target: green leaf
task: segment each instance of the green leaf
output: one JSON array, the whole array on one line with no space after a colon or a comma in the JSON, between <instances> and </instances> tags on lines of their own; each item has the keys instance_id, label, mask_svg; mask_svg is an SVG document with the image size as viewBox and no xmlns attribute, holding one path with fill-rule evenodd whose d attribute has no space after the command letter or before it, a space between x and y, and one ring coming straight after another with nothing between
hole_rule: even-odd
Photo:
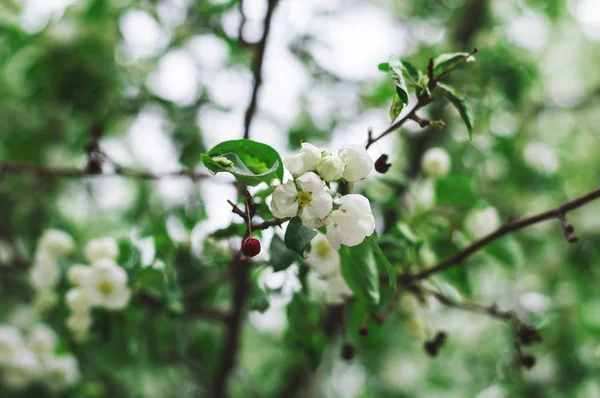
<instances>
[{"instance_id":1,"label":"green leaf","mask_svg":"<svg viewBox=\"0 0 600 398\"><path fill-rule=\"evenodd\" d=\"M271 264L275 272L287 269L293 262L299 259L298 255L294 252L288 249L282 239L278 236L274 234L269 250L270 252Z\"/></svg>"},{"instance_id":2,"label":"green leaf","mask_svg":"<svg viewBox=\"0 0 600 398\"><path fill-rule=\"evenodd\" d=\"M405 105L401 100L397 93L394 96L392 105L391 106L389 112L390 118L392 122L396 119L401 112Z\"/></svg>"},{"instance_id":3,"label":"green leaf","mask_svg":"<svg viewBox=\"0 0 600 398\"><path fill-rule=\"evenodd\" d=\"M396 288L396 274L394 268L389 261L383 252L377 241L375 232L365 239L371 247L372 252L373 251L377 264L385 269L388 275L389 283L390 287L394 289Z\"/></svg>"},{"instance_id":4,"label":"green leaf","mask_svg":"<svg viewBox=\"0 0 600 398\"><path fill-rule=\"evenodd\" d=\"M468 103L465 98L452 87L438 82L437 86L444 91L447 98L454 106L458 111L466 126L469 133L470 140L472 140L473 118L472 112L470 107Z\"/></svg>"},{"instance_id":5,"label":"green leaf","mask_svg":"<svg viewBox=\"0 0 600 398\"><path fill-rule=\"evenodd\" d=\"M405 239L412 244L417 245L423 244L423 240L416 236L412 230L407 224L400 222L397 226L398 231L400 235L401 236Z\"/></svg>"},{"instance_id":6,"label":"green leaf","mask_svg":"<svg viewBox=\"0 0 600 398\"><path fill-rule=\"evenodd\" d=\"M435 186L436 204L440 206L473 206L479 201L473 187L472 179L468 176L457 174L451 174L436 181Z\"/></svg>"},{"instance_id":7,"label":"green leaf","mask_svg":"<svg viewBox=\"0 0 600 398\"><path fill-rule=\"evenodd\" d=\"M351 247L342 246L339 251L341 263L341 273L344 279L357 298L365 302L370 305L378 305L380 298L380 289L378 277L378 273L371 244L365 239L361 244Z\"/></svg>"},{"instance_id":8,"label":"green leaf","mask_svg":"<svg viewBox=\"0 0 600 398\"><path fill-rule=\"evenodd\" d=\"M405 80L403 74L403 66L401 60L396 56L391 56L388 62L389 68L389 72L393 80L396 85L396 92L401 102L405 105L408 103L408 91Z\"/></svg>"},{"instance_id":9,"label":"green leaf","mask_svg":"<svg viewBox=\"0 0 600 398\"><path fill-rule=\"evenodd\" d=\"M518 241L512 236L506 236L490 244L485 247L485 252L497 260L499 263L507 268L514 269L523 261L524 255L521 247Z\"/></svg>"},{"instance_id":10,"label":"green leaf","mask_svg":"<svg viewBox=\"0 0 600 398\"><path fill-rule=\"evenodd\" d=\"M299 217L293 217L289 223L284 236L285 246L289 249L297 253L304 258L304 253L311 240L316 236L317 232L302 225L302 222Z\"/></svg>"},{"instance_id":11,"label":"green leaf","mask_svg":"<svg viewBox=\"0 0 600 398\"><path fill-rule=\"evenodd\" d=\"M221 172L228 172L232 174L241 182L245 184L255 186L262 182L269 184L275 178L282 180L284 171L282 162L278 152L268 145L246 139L241 139L222 142L209 151L208 154L202 154L202 163L210 170L216 173ZM215 157L221 157L233 163L229 165L224 162L218 162L212 159Z\"/></svg>"},{"instance_id":12,"label":"green leaf","mask_svg":"<svg viewBox=\"0 0 600 398\"><path fill-rule=\"evenodd\" d=\"M389 66L388 62L385 62L378 64L378 68L380 71L387 72L389 71Z\"/></svg>"},{"instance_id":13,"label":"green leaf","mask_svg":"<svg viewBox=\"0 0 600 398\"><path fill-rule=\"evenodd\" d=\"M419 72L417 68L415 66L408 62L404 61L403 64L403 71L405 75L415 83L417 83L419 79Z\"/></svg>"},{"instance_id":14,"label":"green leaf","mask_svg":"<svg viewBox=\"0 0 600 398\"><path fill-rule=\"evenodd\" d=\"M460 60L469 55L469 53L465 52L458 52L454 53L446 53L440 55L434 59L434 75L438 76L440 74L460 61Z\"/></svg>"}]
</instances>

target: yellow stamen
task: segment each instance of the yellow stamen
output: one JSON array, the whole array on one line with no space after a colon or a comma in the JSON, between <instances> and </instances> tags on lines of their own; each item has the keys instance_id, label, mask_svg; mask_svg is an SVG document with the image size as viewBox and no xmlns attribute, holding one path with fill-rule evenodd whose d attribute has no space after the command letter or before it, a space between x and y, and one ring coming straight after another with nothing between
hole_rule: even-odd
<instances>
[{"instance_id":1,"label":"yellow stamen","mask_svg":"<svg viewBox=\"0 0 600 398\"><path fill-rule=\"evenodd\" d=\"M297 194L297 198L299 206L303 208L307 205L312 201L312 196L311 192L306 191L302 191Z\"/></svg>"},{"instance_id":2,"label":"yellow stamen","mask_svg":"<svg viewBox=\"0 0 600 398\"><path fill-rule=\"evenodd\" d=\"M103 280L98 283L98 290L105 295L106 295L110 294L113 290L114 289L113 285L110 281L104 280Z\"/></svg>"},{"instance_id":3,"label":"yellow stamen","mask_svg":"<svg viewBox=\"0 0 600 398\"><path fill-rule=\"evenodd\" d=\"M315 251L318 257L322 258L326 258L331 249L327 242L323 241L319 242L315 245Z\"/></svg>"}]
</instances>

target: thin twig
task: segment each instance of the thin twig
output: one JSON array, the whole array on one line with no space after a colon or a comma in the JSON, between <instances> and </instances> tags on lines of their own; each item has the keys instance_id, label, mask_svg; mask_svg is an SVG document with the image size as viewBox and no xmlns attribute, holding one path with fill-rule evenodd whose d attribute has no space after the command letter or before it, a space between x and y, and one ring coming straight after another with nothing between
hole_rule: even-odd
<instances>
[{"instance_id":1,"label":"thin twig","mask_svg":"<svg viewBox=\"0 0 600 398\"><path fill-rule=\"evenodd\" d=\"M417 273L403 276L411 280L421 280L427 278L432 275L446 270L460 263L484 247L496 240L508 234L538 223L548 220L563 217L568 212L600 198L600 187L590 192L553 209L528 217L508 222L495 231L479 240L476 241L467 247L433 267Z\"/></svg>"},{"instance_id":2,"label":"thin twig","mask_svg":"<svg viewBox=\"0 0 600 398\"><path fill-rule=\"evenodd\" d=\"M262 81L262 70L266 46L271 26L272 17L279 0L268 0L268 6L264 22L264 27L263 34L255 49L255 53L252 70L253 71L254 83L251 100L245 113L244 132L244 138L249 139L250 127L256 111L258 99L258 94Z\"/></svg>"}]
</instances>

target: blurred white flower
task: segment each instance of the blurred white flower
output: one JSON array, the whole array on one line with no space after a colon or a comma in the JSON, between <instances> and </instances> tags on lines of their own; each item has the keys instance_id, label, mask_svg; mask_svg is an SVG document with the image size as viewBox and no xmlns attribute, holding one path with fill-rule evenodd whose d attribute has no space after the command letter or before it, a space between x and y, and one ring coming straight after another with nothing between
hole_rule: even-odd
<instances>
[{"instance_id":1,"label":"blurred white flower","mask_svg":"<svg viewBox=\"0 0 600 398\"><path fill-rule=\"evenodd\" d=\"M131 295L131 291L127 286L127 275L125 271L111 259L99 259L91 267L91 272L82 280L82 287L85 293L89 298L91 303L98 306L102 306L110 310L116 310L124 308L128 303Z\"/></svg>"},{"instance_id":2,"label":"blurred white flower","mask_svg":"<svg viewBox=\"0 0 600 398\"><path fill-rule=\"evenodd\" d=\"M21 305L13 309L9 318L9 323L22 331L29 331L37 322L39 318L39 314L32 306L28 305Z\"/></svg>"},{"instance_id":3,"label":"blurred white flower","mask_svg":"<svg viewBox=\"0 0 600 398\"><path fill-rule=\"evenodd\" d=\"M119 254L119 250L117 242L114 238L110 237L105 237L97 239L91 240L86 244L84 251L87 260L93 263L93 262L102 258L107 258L111 259L116 260Z\"/></svg>"},{"instance_id":4,"label":"blurred white flower","mask_svg":"<svg viewBox=\"0 0 600 398\"><path fill-rule=\"evenodd\" d=\"M476 397L477 398L505 398L506 396L503 389L499 386L493 385L480 392L479 393Z\"/></svg>"},{"instance_id":5,"label":"blurred white flower","mask_svg":"<svg viewBox=\"0 0 600 398\"><path fill-rule=\"evenodd\" d=\"M41 373L41 364L39 360L29 349L21 347L18 351L11 362L4 368L2 373L3 377L3 383L11 389L21 389L39 377Z\"/></svg>"},{"instance_id":6,"label":"blurred white flower","mask_svg":"<svg viewBox=\"0 0 600 398\"><path fill-rule=\"evenodd\" d=\"M368 236L374 232L375 226L375 221L371 211L370 203L366 197L358 194L351 194L340 197L340 208L332 212L327 228L327 238L334 249L339 250L342 244L349 247L358 245Z\"/></svg>"},{"instance_id":7,"label":"blurred white flower","mask_svg":"<svg viewBox=\"0 0 600 398\"><path fill-rule=\"evenodd\" d=\"M345 299L353 296L353 292L346 283L341 274L337 274L327 280L328 282L326 294L326 302L331 305L338 305L343 304Z\"/></svg>"},{"instance_id":8,"label":"blurred white flower","mask_svg":"<svg viewBox=\"0 0 600 398\"><path fill-rule=\"evenodd\" d=\"M303 225L309 228L315 229L324 225L326 218L332 210L332 196L326 191L324 183L314 172L309 172L296 179L297 184L300 190L297 194L297 200L300 208L299 215L302 221Z\"/></svg>"},{"instance_id":9,"label":"blurred white flower","mask_svg":"<svg viewBox=\"0 0 600 398\"><path fill-rule=\"evenodd\" d=\"M58 338L54 331L44 324L40 323L35 325L27 337L27 345L31 351L39 357L45 357L50 354L52 354L55 350Z\"/></svg>"},{"instance_id":10,"label":"blurred white flower","mask_svg":"<svg viewBox=\"0 0 600 398\"><path fill-rule=\"evenodd\" d=\"M46 312L55 307L58 301L58 296L55 291L48 289L41 289L43 290L38 290L32 304L35 310L41 313Z\"/></svg>"},{"instance_id":11,"label":"blurred white flower","mask_svg":"<svg viewBox=\"0 0 600 398\"><path fill-rule=\"evenodd\" d=\"M349 182L353 182L358 181L366 177L373 169L374 163L367 151L362 145L355 144L341 147L338 152L338 157L342 160L345 165L342 177Z\"/></svg>"},{"instance_id":12,"label":"blurred white flower","mask_svg":"<svg viewBox=\"0 0 600 398\"><path fill-rule=\"evenodd\" d=\"M50 389L54 391L62 390L74 384L80 377L77 359L71 355L65 355L63 356L57 356L51 358L45 362L45 371L44 380Z\"/></svg>"},{"instance_id":13,"label":"blurred white flower","mask_svg":"<svg viewBox=\"0 0 600 398\"><path fill-rule=\"evenodd\" d=\"M278 218L296 217L298 211L297 188L294 182L291 180L277 187L273 193L270 205L271 210L274 216Z\"/></svg>"},{"instance_id":14,"label":"blurred white flower","mask_svg":"<svg viewBox=\"0 0 600 398\"><path fill-rule=\"evenodd\" d=\"M550 309L552 303L549 297L537 292L530 292L522 294L519 298L519 303L522 309L528 312L533 313L541 313L545 312Z\"/></svg>"},{"instance_id":15,"label":"blurred white flower","mask_svg":"<svg viewBox=\"0 0 600 398\"><path fill-rule=\"evenodd\" d=\"M321 150L313 145L308 143L303 143L299 153L286 158L283 162L286 167L295 178L310 171L315 171L319 162L321 159Z\"/></svg>"},{"instance_id":16,"label":"blurred white flower","mask_svg":"<svg viewBox=\"0 0 600 398\"><path fill-rule=\"evenodd\" d=\"M338 180L342 177L345 167L345 165L341 158L334 156L329 155L322 158L317 167L317 172L321 177L324 181L329 182Z\"/></svg>"},{"instance_id":17,"label":"blurred white flower","mask_svg":"<svg viewBox=\"0 0 600 398\"><path fill-rule=\"evenodd\" d=\"M61 257L66 255L73 251L75 247L75 244L71 236L65 232L60 230L50 229L45 231L38 241L38 250L45 251L51 255L57 257Z\"/></svg>"},{"instance_id":18,"label":"blurred white flower","mask_svg":"<svg viewBox=\"0 0 600 398\"><path fill-rule=\"evenodd\" d=\"M91 302L89 298L86 294L85 290L78 288L73 288L68 291L65 298L66 303L68 307L72 312L77 313L87 313L91 306Z\"/></svg>"},{"instance_id":19,"label":"blurred white flower","mask_svg":"<svg viewBox=\"0 0 600 398\"><path fill-rule=\"evenodd\" d=\"M69 282L73 285L77 286L81 285L82 281L86 278L91 271L91 267L86 265L82 265L78 264L79 265L74 265L69 268L67 272L67 278Z\"/></svg>"},{"instance_id":20,"label":"blurred white flower","mask_svg":"<svg viewBox=\"0 0 600 398\"><path fill-rule=\"evenodd\" d=\"M30 277L33 286L38 290L48 289L54 287L58 284L60 277L60 268L54 257L48 252L44 250L38 250L36 253L34 263L30 271Z\"/></svg>"},{"instance_id":21,"label":"blurred white flower","mask_svg":"<svg viewBox=\"0 0 600 398\"><path fill-rule=\"evenodd\" d=\"M464 222L466 231L474 238L478 239L488 235L500 227L501 221L498 213L495 208L490 206L482 209L474 209L469 212Z\"/></svg>"},{"instance_id":22,"label":"blurred white flower","mask_svg":"<svg viewBox=\"0 0 600 398\"><path fill-rule=\"evenodd\" d=\"M437 178L444 177L449 173L451 166L451 160L449 155L445 149L436 147L437 148L432 148L426 151L423 156L421 165L426 174L432 177Z\"/></svg>"},{"instance_id":23,"label":"blurred white flower","mask_svg":"<svg viewBox=\"0 0 600 398\"><path fill-rule=\"evenodd\" d=\"M309 265L314 269L317 274L323 276L329 276L338 273L339 271L340 260L338 251L332 248L325 235L320 233L318 233L316 237L311 241L311 248L305 261Z\"/></svg>"},{"instance_id":24,"label":"blurred white flower","mask_svg":"<svg viewBox=\"0 0 600 398\"><path fill-rule=\"evenodd\" d=\"M532 168L542 174L551 175L557 172L559 165L558 158L554 150L541 142L532 142L526 146L523 153L525 162Z\"/></svg>"},{"instance_id":25,"label":"blurred white flower","mask_svg":"<svg viewBox=\"0 0 600 398\"><path fill-rule=\"evenodd\" d=\"M80 313L72 313L67 319L66 324L69 329L78 337L82 337L88 332L90 328L92 323L92 319L89 312L84 312Z\"/></svg>"},{"instance_id":26,"label":"blurred white flower","mask_svg":"<svg viewBox=\"0 0 600 398\"><path fill-rule=\"evenodd\" d=\"M5 324L0 324L0 366L5 365L11 361L12 361L17 351L24 347L24 339L22 334L20 330L13 326Z\"/></svg>"},{"instance_id":27,"label":"blurred white flower","mask_svg":"<svg viewBox=\"0 0 600 398\"><path fill-rule=\"evenodd\" d=\"M4 239L0 239L0 266L5 265L10 265L10 264L13 260L15 256L15 251L11 243Z\"/></svg>"}]
</instances>

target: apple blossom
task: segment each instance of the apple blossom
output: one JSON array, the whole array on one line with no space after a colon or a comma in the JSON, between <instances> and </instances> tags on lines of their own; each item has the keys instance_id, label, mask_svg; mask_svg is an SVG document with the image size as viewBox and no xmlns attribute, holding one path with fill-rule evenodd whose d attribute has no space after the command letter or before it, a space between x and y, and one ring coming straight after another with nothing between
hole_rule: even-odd
<instances>
[{"instance_id":1,"label":"apple blossom","mask_svg":"<svg viewBox=\"0 0 600 398\"><path fill-rule=\"evenodd\" d=\"M306 258L305 262L312 267L319 276L330 276L339 272L340 261L339 252L332 248L324 234L319 233L311 242L311 249Z\"/></svg>"},{"instance_id":2,"label":"apple blossom","mask_svg":"<svg viewBox=\"0 0 600 398\"><path fill-rule=\"evenodd\" d=\"M313 145L308 143L303 143L299 153L286 158L283 162L285 166L295 178L310 171L315 171L322 156L321 150Z\"/></svg>"},{"instance_id":3,"label":"apple blossom","mask_svg":"<svg viewBox=\"0 0 600 398\"><path fill-rule=\"evenodd\" d=\"M57 344L58 338L54 331L44 324L40 323L35 325L31 331L27 336L27 345L31 351L39 357L44 357L54 352Z\"/></svg>"},{"instance_id":4,"label":"apple blossom","mask_svg":"<svg viewBox=\"0 0 600 398\"><path fill-rule=\"evenodd\" d=\"M117 259L119 254L119 250L117 242L114 238L110 237L104 237L98 239L90 240L86 245L84 251L86 257L88 261L93 262L99 259L104 258Z\"/></svg>"},{"instance_id":5,"label":"apple blossom","mask_svg":"<svg viewBox=\"0 0 600 398\"><path fill-rule=\"evenodd\" d=\"M8 320L10 324L16 327L22 331L29 331L37 322L39 318L39 314L32 306L28 305L20 305L13 310Z\"/></svg>"},{"instance_id":6,"label":"apple blossom","mask_svg":"<svg viewBox=\"0 0 600 398\"><path fill-rule=\"evenodd\" d=\"M59 281L60 275L60 269L54 257L48 252L44 250L38 250L36 253L34 263L30 271L30 276L33 286L38 290L39 290L55 287Z\"/></svg>"},{"instance_id":7,"label":"apple blossom","mask_svg":"<svg viewBox=\"0 0 600 398\"><path fill-rule=\"evenodd\" d=\"M91 267L84 265L78 264L70 267L67 272L67 278L69 282L73 285L77 286L81 285L82 281L86 278L91 271Z\"/></svg>"},{"instance_id":8,"label":"apple blossom","mask_svg":"<svg viewBox=\"0 0 600 398\"><path fill-rule=\"evenodd\" d=\"M84 313L90 310L91 304L90 300L83 289L79 288L75 288L69 290L66 295L65 300L67 305L72 312L79 313Z\"/></svg>"},{"instance_id":9,"label":"apple blossom","mask_svg":"<svg viewBox=\"0 0 600 398\"><path fill-rule=\"evenodd\" d=\"M373 233L375 228L375 221L371 211L370 203L366 197L358 194L351 194L340 197L340 208L332 212L327 229L327 238L334 249L339 250L342 244L351 247L360 244L365 238Z\"/></svg>"},{"instance_id":10,"label":"apple blossom","mask_svg":"<svg viewBox=\"0 0 600 398\"><path fill-rule=\"evenodd\" d=\"M49 388L54 391L62 390L74 384L80 377L77 359L71 355L64 355L62 356L56 356L48 359L45 363L45 371L44 380Z\"/></svg>"},{"instance_id":11,"label":"apple blossom","mask_svg":"<svg viewBox=\"0 0 600 398\"><path fill-rule=\"evenodd\" d=\"M42 370L42 366L35 354L25 347L21 347L15 354L13 359L3 369L2 375L3 377L2 382L11 389L21 389L39 377Z\"/></svg>"},{"instance_id":12,"label":"apple blossom","mask_svg":"<svg viewBox=\"0 0 600 398\"><path fill-rule=\"evenodd\" d=\"M474 238L478 239L488 235L500 227L501 221L497 211L493 206L481 209L474 209L469 212L464 222L466 231Z\"/></svg>"},{"instance_id":13,"label":"apple blossom","mask_svg":"<svg viewBox=\"0 0 600 398\"><path fill-rule=\"evenodd\" d=\"M23 336L19 329L13 326L5 324L0 324L0 365L4 365L10 362L13 358L15 354L19 349L25 345Z\"/></svg>"},{"instance_id":14,"label":"apple blossom","mask_svg":"<svg viewBox=\"0 0 600 398\"><path fill-rule=\"evenodd\" d=\"M274 190L270 204L271 211L275 217L280 218L296 217L298 211L297 192L297 188L293 180L291 180L281 185Z\"/></svg>"},{"instance_id":15,"label":"apple blossom","mask_svg":"<svg viewBox=\"0 0 600 398\"><path fill-rule=\"evenodd\" d=\"M124 308L130 300L131 292L127 285L127 273L111 259L99 259L91 267L91 271L82 282L82 286L84 291L88 296L92 304L104 307L111 310L115 310Z\"/></svg>"},{"instance_id":16,"label":"apple blossom","mask_svg":"<svg viewBox=\"0 0 600 398\"><path fill-rule=\"evenodd\" d=\"M341 147L338 152L338 156L343 162L345 166L342 176L347 182L354 182L363 179L372 171L374 163L367 151L362 145L355 144Z\"/></svg>"},{"instance_id":17,"label":"apple blossom","mask_svg":"<svg viewBox=\"0 0 600 398\"><path fill-rule=\"evenodd\" d=\"M84 312L80 313L73 313L67 318L66 323L67 327L77 336L82 337L88 332L91 326L92 322L92 318L88 312Z\"/></svg>"},{"instance_id":18,"label":"apple blossom","mask_svg":"<svg viewBox=\"0 0 600 398\"><path fill-rule=\"evenodd\" d=\"M426 174L432 177L437 178L444 177L449 173L451 166L451 160L449 154L442 148L435 147L437 148L432 148L426 151L423 156L421 165Z\"/></svg>"},{"instance_id":19,"label":"apple blossom","mask_svg":"<svg viewBox=\"0 0 600 398\"><path fill-rule=\"evenodd\" d=\"M297 200L300 208L299 212L299 216L302 221L303 225L309 228L315 229L322 226L326 223L325 219L332 210L332 196L326 191L324 183L314 172L309 172L296 179L297 184L300 190L297 194Z\"/></svg>"},{"instance_id":20,"label":"apple blossom","mask_svg":"<svg viewBox=\"0 0 600 398\"><path fill-rule=\"evenodd\" d=\"M341 158L336 156L328 155L321 159L317 167L317 172L324 181L329 182L338 180L342 177L345 167L345 165Z\"/></svg>"},{"instance_id":21,"label":"apple blossom","mask_svg":"<svg viewBox=\"0 0 600 398\"><path fill-rule=\"evenodd\" d=\"M353 296L353 292L346 283L341 274L338 274L333 277L328 279L328 284L326 294L326 303L333 305L338 305L343 304L346 298Z\"/></svg>"},{"instance_id":22,"label":"apple blossom","mask_svg":"<svg viewBox=\"0 0 600 398\"><path fill-rule=\"evenodd\" d=\"M48 289L42 289L38 290L32 304L34 309L42 313L47 311L55 307L58 301L58 296L54 290Z\"/></svg>"},{"instance_id":23,"label":"apple blossom","mask_svg":"<svg viewBox=\"0 0 600 398\"><path fill-rule=\"evenodd\" d=\"M50 229L45 231L38 241L38 249L45 251L54 256L59 257L65 256L75 249L75 244L71 236L65 232L60 230Z\"/></svg>"}]
</instances>

